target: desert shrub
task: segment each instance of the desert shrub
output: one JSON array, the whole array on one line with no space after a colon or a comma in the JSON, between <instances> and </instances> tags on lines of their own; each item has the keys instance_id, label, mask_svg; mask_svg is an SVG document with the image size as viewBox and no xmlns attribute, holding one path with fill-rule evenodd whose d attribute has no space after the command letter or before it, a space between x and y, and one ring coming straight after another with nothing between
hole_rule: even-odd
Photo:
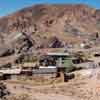
<instances>
[{"instance_id":1,"label":"desert shrub","mask_svg":"<svg viewBox=\"0 0 100 100\"><path fill-rule=\"evenodd\" d=\"M10 94L10 93L7 89L5 84L4 83L0 83L0 97L1 99Z\"/></svg>"}]
</instances>

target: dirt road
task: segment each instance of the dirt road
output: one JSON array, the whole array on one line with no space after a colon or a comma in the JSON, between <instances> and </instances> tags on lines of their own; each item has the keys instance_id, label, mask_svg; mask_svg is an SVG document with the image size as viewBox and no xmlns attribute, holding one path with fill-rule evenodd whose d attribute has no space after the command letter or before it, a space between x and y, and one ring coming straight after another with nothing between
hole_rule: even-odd
<instances>
[{"instance_id":1,"label":"dirt road","mask_svg":"<svg viewBox=\"0 0 100 100\"><path fill-rule=\"evenodd\" d=\"M34 97L37 100L62 100L63 97L63 100L100 100L100 83L99 76L100 78L99 74L100 76L100 70L96 69L98 70L93 70L96 72L90 77L91 76L85 77L76 77L76 78L69 81L70 82L56 84L46 85L35 86L33 85L34 86L27 84L19 84L8 82L4 82L6 83L9 90L14 94L22 94L22 93L26 94L30 94L32 96L33 100L34 100Z\"/></svg>"}]
</instances>

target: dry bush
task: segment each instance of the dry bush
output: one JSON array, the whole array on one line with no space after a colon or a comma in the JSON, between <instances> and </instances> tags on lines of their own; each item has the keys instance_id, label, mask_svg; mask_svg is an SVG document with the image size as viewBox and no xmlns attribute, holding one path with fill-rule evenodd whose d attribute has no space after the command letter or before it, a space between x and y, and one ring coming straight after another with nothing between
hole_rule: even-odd
<instances>
[{"instance_id":1,"label":"dry bush","mask_svg":"<svg viewBox=\"0 0 100 100\"><path fill-rule=\"evenodd\" d=\"M10 94L10 93L7 89L6 85L5 84L1 82L0 85L0 99L1 99Z\"/></svg>"}]
</instances>

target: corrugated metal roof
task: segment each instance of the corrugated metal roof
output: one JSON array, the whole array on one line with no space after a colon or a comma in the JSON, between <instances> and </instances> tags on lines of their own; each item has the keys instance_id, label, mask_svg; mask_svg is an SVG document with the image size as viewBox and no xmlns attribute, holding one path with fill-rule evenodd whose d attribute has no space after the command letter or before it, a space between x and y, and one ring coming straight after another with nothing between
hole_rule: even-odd
<instances>
[{"instance_id":1,"label":"corrugated metal roof","mask_svg":"<svg viewBox=\"0 0 100 100\"><path fill-rule=\"evenodd\" d=\"M5 70L0 70L0 73L7 74L20 74L21 73L21 69L3 69Z\"/></svg>"},{"instance_id":2,"label":"corrugated metal roof","mask_svg":"<svg viewBox=\"0 0 100 100\"><path fill-rule=\"evenodd\" d=\"M47 55L51 55L52 57L52 55L57 56L69 56L71 54L67 53L60 53L56 52L58 53L54 52L51 52L47 53Z\"/></svg>"},{"instance_id":3,"label":"corrugated metal roof","mask_svg":"<svg viewBox=\"0 0 100 100\"><path fill-rule=\"evenodd\" d=\"M55 68L41 68L39 69L33 69L32 72L34 74L50 74L58 72L57 71L57 69Z\"/></svg>"}]
</instances>

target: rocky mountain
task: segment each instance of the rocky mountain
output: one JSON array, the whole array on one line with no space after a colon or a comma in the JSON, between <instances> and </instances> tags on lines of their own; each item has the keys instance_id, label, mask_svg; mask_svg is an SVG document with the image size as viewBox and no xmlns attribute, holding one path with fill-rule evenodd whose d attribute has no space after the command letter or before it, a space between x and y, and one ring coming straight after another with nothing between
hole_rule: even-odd
<instances>
[{"instance_id":1,"label":"rocky mountain","mask_svg":"<svg viewBox=\"0 0 100 100\"><path fill-rule=\"evenodd\" d=\"M10 15L0 18L0 40L1 46L6 38L12 33L24 32L28 34L31 34L31 36L35 44L34 46L37 48L43 47L42 48L48 47L52 47L52 45L58 43L60 46L63 46L63 43L69 43L67 42L74 43L80 42L98 32L99 34L100 30L100 10L97 10L93 8L87 7L89 6L79 4L77 5L45 5L42 4L38 5L34 5L30 7L26 8L23 9ZM56 43L52 40L55 40L56 37Z\"/></svg>"}]
</instances>

